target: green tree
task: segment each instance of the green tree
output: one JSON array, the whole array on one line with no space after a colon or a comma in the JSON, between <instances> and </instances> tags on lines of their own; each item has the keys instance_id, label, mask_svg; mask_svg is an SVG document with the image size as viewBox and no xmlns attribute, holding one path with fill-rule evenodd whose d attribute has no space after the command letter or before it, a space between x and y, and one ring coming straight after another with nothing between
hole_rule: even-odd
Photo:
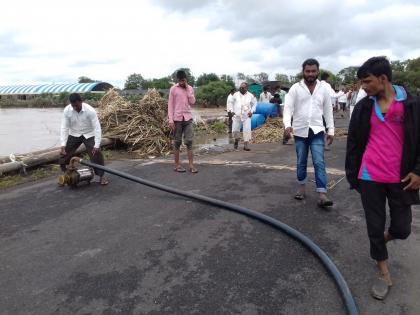
<instances>
[{"instance_id":1,"label":"green tree","mask_svg":"<svg viewBox=\"0 0 420 315\"><path fill-rule=\"evenodd\" d=\"M231 76L226 74L223 74L220 76L220 80L228 82L232 82L233 85L235 85L235 84L232 77Z\"/></svg>"},{"instance_id":2,"label":"green tree","mask_svg":"<svg viewBox=\"0 0 420 315\"><path fill-rule=\"evenodd\" d=\"M280 82L281 85L289 85L291 83L288 75L279 73L276 73L275 76L275 80Z\"/></svg>"},{"instance_id":3,"label":"green tree","mask_svg":"<svg viewBox=\"0 0 420 315\"><path fill-rule=\"evenodd\" d=\"M187 81L189 85L194 86L195 86L195 78L192 74L190 69L188 68L179 68L172 73L171 77L173 82L177 82L178 81L176 75L179 70L183 70L186 73L187 77Z\"/></svg>"},{"instance_id":4,"label":"green tree","mask_svg":"<svg viewBox=\"0 0 420 315\"><path fill-rule=\"evenodd\" d=\"M401 85L405 87L409 91L413 93L420 93L420 57L418 58L409 60L401 61L392 61L391 66L393 70L393 78L392 80L394 84Z\"/></svg>"},{"instance_id":5,"label":"green tree","mask_svg":"<svg viewBox=\"0 0 420 315\"><path fill-rule=\"evenodd\" d=\"M357 77L357 72L359 68L360 67L355 66L351 66L343 69L338 72L337 76L343 85L348 85L352 84L359 79Z\"/></svg>"},{"instance_id":6,"label":"green tree","mask_svg":"<svg viewBox=\"0 0 420 315\"><path fill-rule=\"evenodd\" d=\"M84 76L80 76L78 79L78 83L89 83L98 82L95 80L91 79L88 77Z\"/></svg>"},{"instance_id":7,"label":"green tree","mask_svg":"<svg viewBox=\"0 0 420 315\"><path fill-rule=\"evenodd\" d=\"M198 88L196 95L197 100L198 104L201 104L206 106L213 105L219 106L220 105L225 105L227 97L229 93L233 86L227 82L219 80L220 81L213 81L205 85Z\"/></svg>"},{"instance_id":8,"label":"green tree","mask_svg":"<svg viewBox=\"0 0 420 315\"><path fill-rule=\"evenodd\" d=\"M162 77L164 78L146 80L144 81L142 87L145 89L151 88L162 89L169 89L172 85L170 76L166 76L168 77Z\"/></svg>"},{"instance_id":9,"label":"green tree","mask_svg":"<svg viewBox=\"0 0 420 315\"><path fill-rule=\"evenodd\" d=\"M268 75L267 73L263 72L256 74L253 75L254 79L254 81L258 83L262 83L266 81L268 81L269 76Z\"/></svg>"},{"instance_id":10,"label":"green tree","mask_svg":"<svg viewBox=\"0 0 420 315\"><path fill-rule=\"evenodd\" d=\"M127 90L134 89L138 89L142 87L144 82L144 79L141 74L138 74L134 73L128 76L124 86L124 89Z\"/></svg>"},{"instance_id":11,"label":"green tree","mask_svg":"<svg viewBox=\"0 0 420 315\"><path fill-rule=\"evenodd\" d=\"M196 84L197 87L206 85L207 84L213 81L218 81L221 79L214 73L207 73L209 74L204 73L197 77Z\"/></svg>"},{"instance_id":12,"label":"green tree","mask_svg":"<svg viewBox=\"0 0 420 315\"><path fill-rule=\"evenodd\" d=\"M335 74L334 75L331 71L324 69L321 68L320 71L319 79L320 79L323 73L328 73L329 75L328 81L332 87L334 89L338 89L341 83L340 77L339 79ZM353 80L352 82L354 82Z\"/></svg>"},{"instance_id":13,"label":"green tree","mask_svg":"<svg viewBox=\"0 0 420 315\"><path fill-rule=\"evenodd\" d=\"M405 71L409 60L403 61L395 60L397 61L391 61L391 67L393 72L399 71L400 72L401 72Z\"/></svg>"}]
</instances>

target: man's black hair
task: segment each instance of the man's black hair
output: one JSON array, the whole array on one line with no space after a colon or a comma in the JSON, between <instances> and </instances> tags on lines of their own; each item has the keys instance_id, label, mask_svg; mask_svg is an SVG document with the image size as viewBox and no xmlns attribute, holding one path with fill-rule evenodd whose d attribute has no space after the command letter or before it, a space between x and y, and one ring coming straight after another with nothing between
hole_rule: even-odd
<instances>
[{"instance_id":1,"label":"man's black hair","mask_svg":"<svg viewBox=\"0 0 420 315\"><path fill-rule=\"evenodd\" d=\"M263 89L263 91L268 91L269 89L269 87L268 86L264 86Z\"/></svg>"},{"instance_id":2,"label":"man's black hair","mask_svg":"<svg viewBox=\"0 0 420 315\"><path fill-rule=\"evenodd\" d=\"M182 70L178 70L176 76L178 80L187 79L187 77L186 72Z\"/></svg>"},{"instance_id":3,"label":"man's black hair","mask_svg":"<svg viewBox=\"0 0 420 315\"><path fill-rule=\"evenodd\" d=\"M233 88L230 90L230 93L234 93L236 90L237 89Z\"/></svg>"},{"instance_id":4,"label":"man's black hair","mask_svg":"<svg viewBox=\"0 0 420 315\"><path fill-rule=\"evenodd\" d=\"M320 77L320 79L326 81L330 76L328 72L323 72Z\"/></svg>"},{"instance_id":5,"label":"man's black hair","mask_svg":"<svg viewBox=\"0 0 420 315\"><path fill-rule=\"evenodd\" d=\"M312 65L316 65L319 70L319 63L316 59L312 58L308 58L310 59L305 60L302 65L302 69L304 70L307 65L312 66Z\"/></svg>"},{"instance_id":6,"label":"man's black hair","mask_svg":"<svg viewBox=\"0 0 420 315\"><path fill-rule=\"evenodd\" d=\"M390 82L392 79L392 69L389 60L384 56L380 56L378 57L373 57L364 62L362 66L358 69L357 74L357 78L361 79L365 78L371 75L378 77L381 75L386 75L386 76Z\"/></svg>"},{"instance_id":7,"label":"man's black hair","mask_svg":"<svg viewBox=\"0 0 420 315\"><path fill-rule=\"evenodd\" d=\"M70 103L74 103L78 101L82 101L81 95L78 93L73 93L69 95L69 99Z\"/></svg>"}]
</instances>

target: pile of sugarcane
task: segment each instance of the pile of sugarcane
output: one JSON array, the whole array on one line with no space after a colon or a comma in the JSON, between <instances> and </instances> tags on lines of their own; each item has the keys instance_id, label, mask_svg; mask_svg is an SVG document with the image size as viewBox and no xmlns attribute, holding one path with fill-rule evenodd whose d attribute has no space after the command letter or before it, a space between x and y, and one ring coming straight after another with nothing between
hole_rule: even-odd
<instances>
[{"instance_id":1,"label":"pile of sugarcane","mask_svg":"<svg viewBox=\"0 0 420 315\"><path fill-rule=\"evenodd\" d=\"M259 128L252 131L252 143L268 143L279 142L283 140L284 126L281 118L267 118L266 122Z\"/></svg>"},{"instance_id":2,"label":"pile of sugarcane","mask_svg":"<svg viewBox=\"0 0 420 315\"><path fill-rule=\"evenodd\" d=\"M348 131L347 128L335 128L335 134L334 132L335 137L342 137L347 136Z\"/></svg>"},{"instance_id":3,"label":"pile of sugarcane","mask_svg":"<svg viewBox=\"0 0 420 315\"><path fill-rule=\"evenodd\" d=\"M99 117L101 124L104 137L118 139L126 145L129 151L137 153L139 156L164 155L171 151L170 138L170 131L167 119L167 101L161 97L157 90L153 89L149 90L139 102L131 102L122 97L118 92L112 89L107 92L100 101Z\"/></svg>"}]
</instances>

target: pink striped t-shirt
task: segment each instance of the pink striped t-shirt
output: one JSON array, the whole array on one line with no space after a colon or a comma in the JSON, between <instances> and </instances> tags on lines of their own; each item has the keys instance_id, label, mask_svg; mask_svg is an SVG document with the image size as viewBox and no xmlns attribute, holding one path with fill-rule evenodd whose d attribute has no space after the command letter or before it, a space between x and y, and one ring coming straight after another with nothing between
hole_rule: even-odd
<instances>
[{"instance_id":1,"label":"pink striped t-shirt","mask_svg":"<svg viewBox=\"0 0 420 315\"><path fill-rule=\"evenodd\" d=\"M358 178L362 180L373 181L383 183L401 183L401 177L400 172L404 139L404 106L400 98L396 97L394 101L390 106L387 113L383 115L375 98L370 120L371 128L367 145L363 156Z\"/></svg>"}]
</instances>

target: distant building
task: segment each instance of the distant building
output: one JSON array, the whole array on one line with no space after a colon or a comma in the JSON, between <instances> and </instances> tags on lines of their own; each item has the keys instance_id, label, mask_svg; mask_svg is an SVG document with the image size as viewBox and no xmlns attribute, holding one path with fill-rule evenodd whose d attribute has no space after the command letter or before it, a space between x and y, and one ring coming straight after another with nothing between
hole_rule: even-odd
<instances>
[{"instance_id":1,"label":"distant building","mask_svg":"<svg viewBox=\"0 0 420 315\"><path fill-rule=\"evenodd\" d=\"M110 84L105 82L93 82L91 83L58 84L29 85L7 86L0 86L0 98L5 97L11 98L16 97L14 98L25 100L33 96L43 94L49 94L72 93L79 93L81 94L89 92L92 93L103 93L114 87Z\"/></svg>"}]
</instances>

